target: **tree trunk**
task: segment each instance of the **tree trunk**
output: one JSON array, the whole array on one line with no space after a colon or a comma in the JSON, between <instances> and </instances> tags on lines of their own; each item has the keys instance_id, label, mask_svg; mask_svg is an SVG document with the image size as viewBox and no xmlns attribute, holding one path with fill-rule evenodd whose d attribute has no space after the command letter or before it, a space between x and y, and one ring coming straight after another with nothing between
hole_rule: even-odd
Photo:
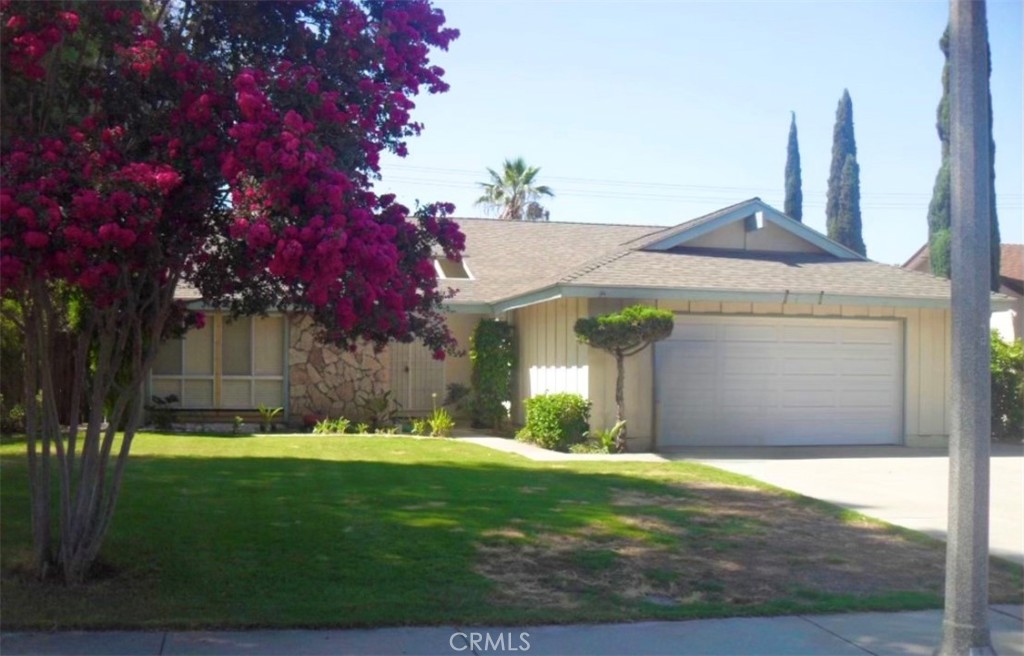
<instances>
[{"instance_id":1,"label":"tree trunk","mask_svg":"<svg viewBox=\"0 0 1024 656\"><path fill-rule=\"evenodd\" d=\"M146 372L152 363L170 310L175 280L160 288L144 283L130 292L120 307L79 309L77 321L70 320L67 299L45 283L34 284L25 302L26 362L25 381L26 424L32 519L33 565L36 575L44 579L57 572L68 586L84 582L99 552L115 510L132 441L139 422L142 397L139 390ZM116 431L126 417L124 435L115 454ZM51 531L54 508L59 508L58 532ZM72 373L55 374L54 360L63 360L63 369ZM73 350L68 342L69 324L78 341ZM50 490L55 477L59 484L56 503ZM84 418L85 432L79 437L79 426ZM52 357L61 346L65 357ZM82 406L89 408L83 419ZM67 435L61 425L68 423Z\"/></svg>"},{"instance_id":2,"label":"tree trunk","mask_svg":"<svg viewBox=\"0 0 1024 656\"><path fill-rule=\"evenodd\" d=\"M25 421L31 507L33 569L39 579L44 579L49 575L53 561L51 526L51 476L48 443L43 436L41 408L35 397L40 387L39 380L43 367L40 359L45 359L46 345L42 343L45 330L39 308L30 297L23 305L25 316L25 363L24 394L26 414Z\"/></svg>"},{"instance_id":3,"label":"tree trunk","mask_svg":"<svg viewBox=\"0 0 1024 656\"><path fill-rule=\"evenodd\" d=\"M615 355L617 372L615 398L617 409L617 422L625 421L624 392L624 353L616 350ZM615 450L620 453L624 452L626 449L627 427L624 425L622 429L616 437Z\"/></svg>"}]
</instances>

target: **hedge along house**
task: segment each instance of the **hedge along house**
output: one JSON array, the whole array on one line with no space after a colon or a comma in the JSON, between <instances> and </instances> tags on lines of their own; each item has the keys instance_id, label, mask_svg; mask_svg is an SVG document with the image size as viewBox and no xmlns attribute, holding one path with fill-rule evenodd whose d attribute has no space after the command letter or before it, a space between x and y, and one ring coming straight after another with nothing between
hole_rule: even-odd
<instances>
[{"instance_id":1,"label":"hedge along house","mask_svg":"<svg viewBox=\"0 0 1024 656\"><path fill-rule=\"evenodd\" d=\"M519 345L512 419L524 421L522 400L546 392L577 392L593 402L592 426L607 427L614 423L615 366L612 356L578 343L572 327L578 318L613 311L639 301L676 312L673 336L626 360L626 402L631 450L664 449L693 445L942 444L948 435L950 347L949 282L929 275L871 262L754 198L673 227L459 219L468 241L463 263L437 262L441 283L459 290L449 305L451 331L465 348L477 322L498 317L515 325ZM158 394L181 390L184 407L222 409L247 401L282 405L293 420L306 413L354 416L354 400L359 394L391 389L410 415L430 410L431 393L443 396L447 383L469 384L470 366L467 356L437 362L416 345L397 345L377 355L366 349L350 355L315 343L308 319L287 316L249 319L249 369L245 369L243 341L231 339L246 332L215 315L204 330L191 333L154 370L151 389ZM1012 302L1008 297L993 295L994 310Z\"/></svg>"}]
</instances>

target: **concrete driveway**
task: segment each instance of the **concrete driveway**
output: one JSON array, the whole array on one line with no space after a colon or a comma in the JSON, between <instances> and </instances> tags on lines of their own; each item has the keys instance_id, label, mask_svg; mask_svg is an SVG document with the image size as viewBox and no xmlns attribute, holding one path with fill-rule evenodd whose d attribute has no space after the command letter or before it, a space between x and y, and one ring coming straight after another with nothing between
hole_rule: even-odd
<instances>
[{"instance_id":1,"label":"concrete driveway","mask_svg":"<svg viewBox=\"0 0 1024 656\"><path fill-rule=\"evenodd\" d=\"M693 447L661 454L669 459L697 461L855 510L890 523L921 531L942 539L946 538L948 503L948 454L946 450L899 447L741 447L726 448ZM1024 448L1020 445L993 445L991 461L990 553L1024 564Z\"/></svg>"}]
</instances>

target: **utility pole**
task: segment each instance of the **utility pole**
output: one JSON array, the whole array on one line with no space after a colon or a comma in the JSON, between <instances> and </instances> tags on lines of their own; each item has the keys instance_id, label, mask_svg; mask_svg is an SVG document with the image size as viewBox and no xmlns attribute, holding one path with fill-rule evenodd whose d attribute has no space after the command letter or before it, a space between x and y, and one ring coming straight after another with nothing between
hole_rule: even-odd
<instances>
[{"instance_id":1,"label":"utility pole","mask_svg":"<svg viewBox=\"0 0 1024 656\"><path fill-rule=\"evenodd\" d=\"M952 285L952 404L950 442L949 516L943 637L939 652L943 656L994 655L988 620L989 496L991 421L990 335L989 331L991 267L989 164L990 153L989 118L988 44L985 0L950 0L951 175Z\"/></svg>"}]
</instances>

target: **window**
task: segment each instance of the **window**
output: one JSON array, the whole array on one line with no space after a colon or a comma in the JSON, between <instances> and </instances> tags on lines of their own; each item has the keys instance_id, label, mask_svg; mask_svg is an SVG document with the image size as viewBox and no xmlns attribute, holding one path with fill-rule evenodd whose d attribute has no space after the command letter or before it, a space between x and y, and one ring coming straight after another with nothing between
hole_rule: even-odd
<instances>
[{"instance_id":1,"label":"window","mask_svg":"<svg viewBox=\"0 0 1024 656\"><path fill-rule=\"evenodd\" d=\"M464 260L457 262L448 258L436 258L434 262L438 277L441 279L473 279L468 269Z\"/></svg>"},{"instance_id":2,"label":"window","mask_svg":"<svg viewBox=\"0 0 1024 656\"><path fill-rule=\"evenodd\" d=\"M239 409L254 408L261 404L273 407L284 406L285 324L283 316L229 318L223 315L210 315L203 329L190 331L183 339L170 341L163 345L155 361L151 377L151 394L162 397L175 394L184 408L223 409Z\"/></svg>"}]
</instances>

